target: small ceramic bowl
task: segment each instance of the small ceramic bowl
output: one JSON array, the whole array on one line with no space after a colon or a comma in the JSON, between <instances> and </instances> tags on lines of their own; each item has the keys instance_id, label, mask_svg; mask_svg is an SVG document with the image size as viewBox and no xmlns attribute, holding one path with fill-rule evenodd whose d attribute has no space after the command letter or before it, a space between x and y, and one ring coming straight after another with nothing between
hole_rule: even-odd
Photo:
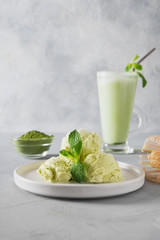
<instances>
[{"instance_id":1,"label":"small ceramic bowl","mask_svg":"<svg viewBox=\"0 0 160 240\"><path fill-rule=\"evenodd\" d=\"M51 138L49 138L35 139L28 140L20 139L17 137L12 137L12 141L13 145L18 152L22 155L27 158L41 158L47 155L49 149L52 144L54 136Z\"/></svg>"}]
</instances>

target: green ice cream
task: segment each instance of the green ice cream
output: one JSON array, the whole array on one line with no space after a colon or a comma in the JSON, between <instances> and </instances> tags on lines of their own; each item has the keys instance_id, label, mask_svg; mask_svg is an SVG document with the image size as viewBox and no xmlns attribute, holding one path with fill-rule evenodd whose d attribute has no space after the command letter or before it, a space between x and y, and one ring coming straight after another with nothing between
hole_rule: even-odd
<instances>
[{"instance_id":1,"label":"green ice cream","mask_svg":"<svg viewBox=\"0 0 160 240\"><path fill-rule=\"evenodd\" d=\"M47 181L56 182L68 182L71 178L70 167L71 169L71 162L69 159L65 159L67 158L60 156L62 157L53 157L49 159L43 164L42 164L38 170L38 171Z\"/></svg>"},{"instance_id":2,"label":"green ice cream","mask_svg":"<svg viewBox=\"0 0 160 240\"><path fill-rule=\"evenodd\" d=\"M101 143L101 139L96 132L90 133L92 132L82 129L79 130L79 131L82 142L82 146L80 154L80 160L83 164L85 168L85 182L95 183L114 182L118 182L123 180L123 175L121 170L118 164L115 160L112 154L107 154L99 150ZM38 171L47 181L56 182L61 182L65 183L69 182L72 178L71 171L71 167L75 159L71 158L65 157L60 154L60 157L52 157L39 167ZM67 134L62 140L61 149L66 149L64 150L70 151L70 147L68 142L68 138L69 134Z\"/></svg>"},{"instance_id":3,"label":"green ice cream","mask_svg":"<svg viewBox=\"0 0 160 240\"><path fill-rule=\"evenodd\" d=\"M99 151L95 152L97 153L90 154L88 155L84 161L84 162L86 169L86 177L87 181L91 183L114 182L118 182L122 180L123 179L123 175L121 170L118 164L118 162L116 162L112 154L107 154L103 152Z\"/></svg>"},{"instance_id":4,"label":"green ice cream","mask_svg":"<svg viewBox=\"0 0 160 240\"><path fill-rule=\"evenodd\" d=\"M101 143L101 139L97 132L93 132L93 133L89 131L84 129L77 130L80 134L82 142L82 147L80 156L81 162L82 160L83 162L87 155L95 152L100 149ZM62 140L61 149L71 150L70 149L70 147L68 141L69 132Z\"/></svg>"}]
</instances>

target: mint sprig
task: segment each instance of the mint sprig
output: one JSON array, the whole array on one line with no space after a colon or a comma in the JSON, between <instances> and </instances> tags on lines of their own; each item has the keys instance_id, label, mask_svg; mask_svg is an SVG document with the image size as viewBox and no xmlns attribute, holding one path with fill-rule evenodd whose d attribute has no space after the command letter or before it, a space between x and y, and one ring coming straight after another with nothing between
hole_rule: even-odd
<instances>
[{"instance_id":1,"label":"mint sprig","mask_svg":"<svg viewBox=\"0 0 160 240\"><path fill-rule=\"evenodd\" d=\"M80 154L82 146L82 142L81 137L78 131L76 129L69 134L68 140L71 151L70 151L63 149L60 152L63 156L68 157L74 159L73 163L72 164L70 172L71 172L72 177L76 182L80 182L80 183L84 181L85 179L85 167L83 163L81 162L80 158Z\"/></svg>"},{"instance_id":2,"label":"mint sprig","mask_svg":"<svg viewBox=\"0 0 160 240\"><path fill-rule=\"evenodd\" d=\"M125 71L129 72L130 71L140 70L140 72L143 68L141 64L137 63L135 63L135 59L136 61L139 57L137 54L132 60L130 63L129 62L125 68ZM144 88L146 86L147 82L145 78L142 73L138 72L136 72L138 75L142 80L142 87Z\"/></svg>"}]
</instances>

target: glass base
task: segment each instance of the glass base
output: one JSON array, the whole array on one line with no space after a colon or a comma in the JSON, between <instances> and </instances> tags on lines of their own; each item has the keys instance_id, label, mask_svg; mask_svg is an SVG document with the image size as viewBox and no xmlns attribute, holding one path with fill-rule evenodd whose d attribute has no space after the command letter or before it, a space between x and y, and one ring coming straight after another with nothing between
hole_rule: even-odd
<instances>
[{"instance_id":1,"label":"glass base","mask_svg":"<svg viewBox=\"0 0 160 240\"><path fill-rule=\"evenodd\" d=\"M115 153L120 154L130 154L134 153L134 148L131 148L128 144L128 142L124 143L116 144L108 144L104 143L103 146L103 151L106 153L112 153L117 154Z\"/></svg>"},{"instance_id":2,"label":"glass base","mask_svg":"<svg viewBox=\"0 0 160 240\"><path fill-rule=\"evenodd\" d=\"M48 152L49 151L44 151L44 152L37 154L30 154L22 153L21 151L20 155L28 159L40 159L46 156Z\"/></svg>"}]
</instances>

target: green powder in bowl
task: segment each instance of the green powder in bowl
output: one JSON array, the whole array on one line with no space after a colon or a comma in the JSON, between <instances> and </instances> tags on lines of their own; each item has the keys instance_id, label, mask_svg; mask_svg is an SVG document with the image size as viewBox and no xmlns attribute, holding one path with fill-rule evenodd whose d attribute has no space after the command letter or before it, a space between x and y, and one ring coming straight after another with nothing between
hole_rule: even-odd
<instances>
[{"instance_id":1,"label":"green powder in bowl","mask_svg":"<svg viewBox=\"0 0 160 240\"><path fill-rule=\"evenodd\" d=\"M12 140L14 146L17 150L19 152L24 156L30 158L38 158L46 156L51 145L54 137L53 135L47 135L44 133L34 130L32 131L30 131L25 134L24 134L17 138L18 137L13 137Z\"/></svg>"}]
</instances>

